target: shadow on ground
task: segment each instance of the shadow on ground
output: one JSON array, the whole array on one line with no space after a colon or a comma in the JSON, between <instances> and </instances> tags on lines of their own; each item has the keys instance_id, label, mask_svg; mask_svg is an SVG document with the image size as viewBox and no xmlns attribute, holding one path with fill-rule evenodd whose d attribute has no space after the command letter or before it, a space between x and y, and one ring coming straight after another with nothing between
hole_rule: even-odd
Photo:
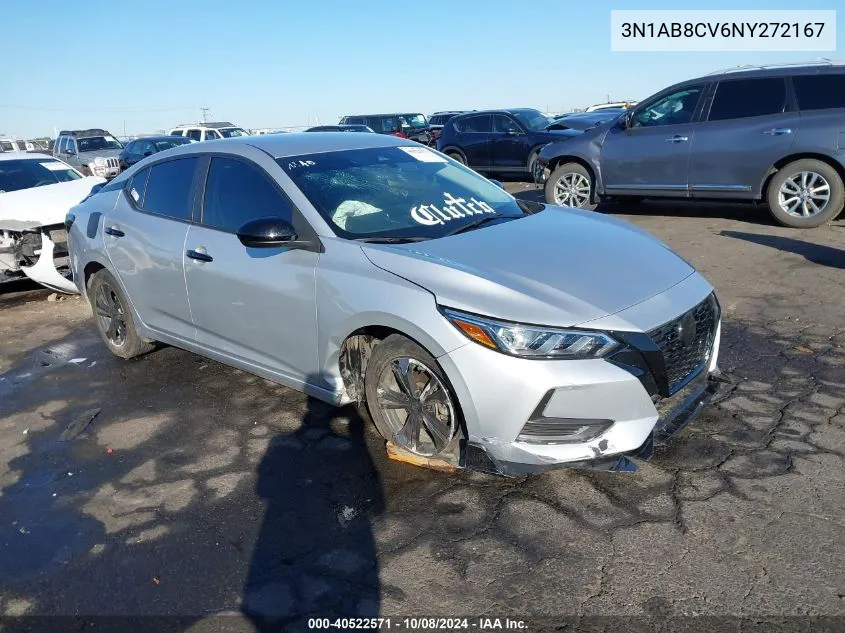
<instances>
[{"instance_id":1,"label":"shadow on ground","mask_svg":"<svg viewBox=\"0 0 845 633\"><path fill-rule=\"evenodd\" d=\"M816 264L845 270L845 250L839 248L817 244L787 237L775 235L768 235L722 230L719 235L769 247L778 250L799 255Z\"/></svg>"}]
</instances>

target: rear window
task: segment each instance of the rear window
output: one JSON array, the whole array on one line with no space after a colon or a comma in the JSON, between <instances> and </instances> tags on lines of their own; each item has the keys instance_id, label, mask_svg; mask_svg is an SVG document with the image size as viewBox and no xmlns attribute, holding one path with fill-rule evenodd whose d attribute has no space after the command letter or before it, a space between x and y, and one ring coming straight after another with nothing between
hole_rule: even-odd
<instances>
[{"instance_id":1,"label":"rear window","mask_svg":"<svg viewBox=\"0 0 845 633\"><path fill-rule=\"evenodd\" d=\"M150 168L150 173L142 203L143 210L176 219L188 219L191 214L190 204L194 175L198 158L188 158L178 159L156 164Z\"/></svg>"},{"instance_id":2,"label":"rear window","mask_svg":"<svg viewBox=\"0 0 845 633\"><path fill-rule=\"evenodd\" d=\"M455 126L460 132L467 133L489 133L491 130L491 119L490 115L480 115L466 118L456 123Z\"/></svg>"},{"instance_id":3,"label":"rear window","mask_svg":"<svg viewBox=\"0 0 845 633\"><path fill-rule=\"evenodd\" d=\"M800 110L817 110L841 108L845 108L845 74L826 74L824 75L815 75L793 76L793 82Z\"/></svg>"},{"instance_id":4,"label":"rear window","mask_svg":"<svg viewBox=\"0 0 845 633\"><path fill-rule=\"evenodd\" d=\"M708 119L714 121L762 116L784 112L786 105L786 84L784 78L762 78L719 82Z\"/></svg>"}]
</instances>

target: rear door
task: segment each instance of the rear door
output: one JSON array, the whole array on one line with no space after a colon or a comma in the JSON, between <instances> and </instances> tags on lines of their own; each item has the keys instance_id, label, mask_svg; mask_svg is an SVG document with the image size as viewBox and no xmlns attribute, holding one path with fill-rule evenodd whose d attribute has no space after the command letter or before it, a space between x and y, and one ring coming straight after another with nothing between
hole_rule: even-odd
<instances>
[{"instance_id":1,"label":"rear door","mask_svg":"<svg viewBox=\"0 0 845 633\"><path fill-rule=\"evenodd\" d=\"M639 107L632 115L628 127L613 126L609 129L601 148L601 171L605 193L612 195L688 196L688 180L689 154L703 100L706 84L698 84L667 91Z\"/></svg>"},{"instance_id":2,"label":"rear door","mask_svg":"<svg viewBox=\"0 0 845 633\"><path fill-rule=\"evenodd\" d=\"M691 144L689 177L691 194L695 197L726 198L751 198L759 196L765 179L774 163L788 154L797 136L800 118L790 99L786 77L765 77L750 79L725 79L717 84L702 122L697 128Z\"/></svg>"},{"instance_id":3,"label":"rear door","mask_svg":"<svg viewBox=\"0 0 845 633\"><path fill-rule=\"evenodd\" d=\"M523 172L527 169L528 156L530 149L529 137L519 123L511 117L505 114L492 114L492 128L489 137L489 149L491 170L502 172Z\"/></svg>"},{"instance_id":4,"label":"rear door","mask_svg":"<svg viewBox=\"0 0 845 633\"><path fill-rule=\"evenodd\" d=\"M456 144L463 152L466 157L468 166L480 169L486 169L490 167L491 163L489 145L489 139L491 131L491 114L481 114L460 120L456 125L457 135Z\"/></svg>"},{"instance_id":5,"label":"rear door","mask_svg":"<svg viewBox=\"0 0 845 633\"><path fill-rule=\"evenodd\" d=\"M198 157L188 157L161 161L141 171L130 180L114 208L103 220L105 248L115 270L141 320L151 329L180 341L193 342L195 333L188 302L184 274L183 259L185 240L192 217L192 207L197 188Z\"/></svg>"},{"instance_id":6,"label":"rear door","mask_svg":"<svg viewBox=\"0 0 845 633\"><path fill-rule=\"evenodd\" d=\"M248 221L266 217L279 217L295 224L293 205L265 170L281 170L269 157L256 151L255 161L229 155L216 155L211 157L204 189L201 224L189 227L186 247L185 276L198 342L207 349L244 364L259 367L296 384L304 383L307 375L317 367L317 330L315 315L315 269L319 256L316 252L279 247L259 248L243 246L235 233Z\"/></svg>"}]
</instances>

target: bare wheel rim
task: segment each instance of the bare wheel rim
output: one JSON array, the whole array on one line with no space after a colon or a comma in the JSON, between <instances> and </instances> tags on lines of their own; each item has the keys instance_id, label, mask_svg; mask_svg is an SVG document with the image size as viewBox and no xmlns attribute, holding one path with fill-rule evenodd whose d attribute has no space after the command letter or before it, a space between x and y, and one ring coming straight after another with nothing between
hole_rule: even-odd
<instances>
[{"instance_id":1,"label":"bare wheel rim","mask_svg":"<svg viewBox=\"0 0 845 633\"><path fill-rule=\"evenodd\" d=\"M457 430L457 419L451 398L444 384L426 365L412 358L400 357L390 362L379 377L377 384L377 403L390 428L393 442L406 450L421 456L429 457L439 454L449 445Z\"/></svg>"},{"instance_id":2,"label":"bare wheel rim","mask_svg":"<svg viewBox=\"0 0 845 633\"><path fill-rule=\"evenodd\" d=\"M582 174L575 172L568 172L558 179L554 186L554 199L556 204L560 206L573 207L581 207L589 201L590 191L590 183L587 177Z\"/></svg>"},{"instance_id":3,"label":"bare wheel rim","mask_svg":"<svg viewBox=\"0 0 845 633\"><path fill-rule=\"evenodd\" d=\"M795 174L786 179L781 186L778 193L778 203L781 209L790 216L801 218L807 218L815 216L824 211L829 202L831 193L829 182L819 173L811 171L803 171Z\"/></svg>"},{"instance_id":4,"label":"bare wheel rim","mask_svg":"<svg viewBox=\"0 0 845 633\"><path fill-rule=\"evenodd\" d=\"M118 347L122 346L126 340L126 320L124 310L120 300L112 287L106 283L101 283L95 298L95 309L98 322L107 339L114 345Z\"/></svg>"}]
</instances>

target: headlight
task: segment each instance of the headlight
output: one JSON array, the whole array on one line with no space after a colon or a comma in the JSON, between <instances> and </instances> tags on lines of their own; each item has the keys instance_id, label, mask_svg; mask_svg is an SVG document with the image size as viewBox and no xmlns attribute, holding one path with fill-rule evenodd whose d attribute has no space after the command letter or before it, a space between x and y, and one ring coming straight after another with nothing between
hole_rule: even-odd
<instances>
[{"instance_id":1,"label":"headlight","mask_svg":"<svg viewBox=\"0 0 845 633\"><path fill-rule=\"evenodd\" d=\"M94 164L98 165L99 166L105 166L106 164L106 159L102 157L96 157L94 160Z\"/></svg>"},{"instance_id":2,"label":"headlight","mask_svg":"<svg viewBox=\"0 0 845 633\"><path fill-rule=\"evenodd\" d=\"M602 332L572 329L563 329L498 321L445 308L441 311L450 321L470 339L482 345L510 355L534 359L588 359L604 357L620 345L616 340Z\"/></svg>"}]
</instances>

